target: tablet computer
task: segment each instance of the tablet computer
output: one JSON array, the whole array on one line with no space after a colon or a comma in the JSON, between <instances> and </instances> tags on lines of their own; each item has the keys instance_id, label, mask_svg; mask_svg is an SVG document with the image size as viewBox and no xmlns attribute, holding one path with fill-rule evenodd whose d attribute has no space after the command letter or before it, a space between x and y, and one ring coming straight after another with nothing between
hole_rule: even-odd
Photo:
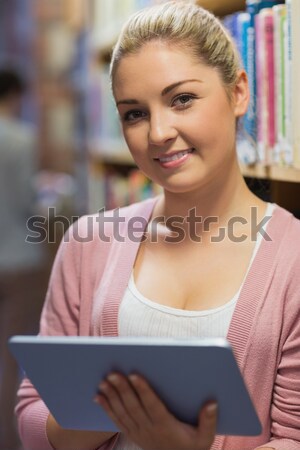
<instances>
[{"instance_id":1,"label":"tablet computer","mask_svg":"<svg viewBox=\"0 0 300 450\"><path fill-rule=\"evenodd\" d=\"M172 413L182 421L196 425L200 408L207 400L216 400L218 404L217 433L233 435L257 435L261 433L261 425L229 344L225 339L185 339L117 337L60 337L16 336L9 339L9 347L20 365L57 421L63 428L72 429L107 431L119 431L101 407L93 402L99 383L113 370L125 374L138 373L144 376Z\"/></svg>"}]
</instances>

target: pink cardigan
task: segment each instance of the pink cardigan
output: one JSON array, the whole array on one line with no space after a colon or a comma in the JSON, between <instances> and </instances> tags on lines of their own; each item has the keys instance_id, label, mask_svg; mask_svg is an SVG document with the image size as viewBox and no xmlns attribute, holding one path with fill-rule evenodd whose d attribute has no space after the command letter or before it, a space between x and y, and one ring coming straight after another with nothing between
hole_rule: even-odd
<instances>
[{"instance_id":1,"label":"pink cardigan","mask_svg":"<svg viewBox=\"0 0 300 450\"><path fill-rule=\"evenodd\" d=\"M300 450L300 253L299 248L300 222L282 208L276 207L267 229L271 242L264 239L248 274L231 321L228 337L263 426L262 435L254 437L217 436L211 450L252 450L261 446L270 447L279 450ZM59 250L54 264L42 317L40 333L44 335L73 335L118 336L118 308L130 276L142 233L140 224L129 220L134 217L144 217L144 222L149 219L155 200L151 199L120 210L120 215L126 220L118 226L125 242L112 239L109 243L105 237L113 235L113 222L103 222L103 215L85 216L69 229ZM18 418L20 434L26 449L35 450L51 450L45 431L48 410L29 381L24 380L19 390L19 400L16 410ZM118 438L114 437L110 442L101 446L101 450L112 450ZM135 242L127 236L129 232L136 238ZM104 213L106 217L112 216L112 211Z\"/></svg>"}]
</instances>

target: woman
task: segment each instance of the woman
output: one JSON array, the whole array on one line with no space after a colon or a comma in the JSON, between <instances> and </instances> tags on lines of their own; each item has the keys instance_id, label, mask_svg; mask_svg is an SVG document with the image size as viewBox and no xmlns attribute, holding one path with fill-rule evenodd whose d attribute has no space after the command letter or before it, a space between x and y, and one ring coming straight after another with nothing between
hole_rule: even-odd
<instances>
[{"instance_id":1,"label":"woman","mask_svg":"<svg viewBox=\"0 0 300 450\"><path fill-rule=\"evenodd\" d=\"M262 423L263 433L256 437L215 436L217 405L210 403L200 411L198 428L182 423L172 416L143 379L113 374L99 386L101 392L96 399L121 429L122 434L67 431L60 428L28 381L24 381L19 392L20 399L17 410L23 442L31 449L73 449L124 449L247 450L259 449L300 450L299 412L300 400L299 362L300 328L298 298L299 280L296 267L299 263L299 252L295 245L300 233L300 224L291 214L275 205L267 204L249 192L239 169L236 152L236 131L239 118L245 114L249 99L247 76L239 67L239 59L232 41L216 18L203 9L186 2L171 2L134 14L125 26L114 50L111 65L112 88L126 141L136 163L144 173L163 187L163 196L123 208L117 222L114 212L82 218L68 233L58 252L41 321L41 334L56 335L185 336L217 336L229 339ZM148 226L137 227L136 221Z\"/></svg>"}]
</instances>

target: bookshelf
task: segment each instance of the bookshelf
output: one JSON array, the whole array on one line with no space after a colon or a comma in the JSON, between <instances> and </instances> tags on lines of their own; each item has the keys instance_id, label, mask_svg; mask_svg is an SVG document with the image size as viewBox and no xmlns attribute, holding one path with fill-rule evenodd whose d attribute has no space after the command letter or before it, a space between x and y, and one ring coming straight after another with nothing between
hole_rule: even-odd
<instances>
[{"instance_id":1,"label":"bookshelf","mask_svg":"<svg viewBox=\"0 0 300 450\"><path fill-rule=\"evenodd\" d=\"M242 164L240 165L242 173L245 177L252 178L266 179L270 180L286 182L293 183L300 183L300 170L292 167L282 167L274 165L265 166L258 164L248 165Z\"/></svg>"},{"instance_id":2,"label":"bookshelf","mask_svg":"<svg viewBox=\"0 0 300 450\"><path fill-rule=\"evenodd\" d=\"M23 0L17 1L0 2L0 63L4 66L8 64L19 69L29 82L30 89L22 103L21 118L32 124L37 134L36 162L37 172L32 180L36 195L33 211L45 218L44 231L48 233L44 243L47 256L47 269L51 266L64 230L60 225L56 227L53 215L49 211L50 207L55 209L56 214L69 218L86 213L87 196L87 186L86 153L82 137L83 133L80 116L83 105L80 78L85 80L87 71L79 54L84 44L86 22L84 13L86 2L82 0L66 0L62 1L44 0ZM13 180L8 188L13 190Z\"/></svg>"},{"instance_id":3,"label":"bookshelf","mask_svg":"<svg viewBox=\"0 0 300 450\"><path fill-rule=\"evenodd\" d=\"M90 149L90 160L98 165L102 163L105 164L112 164L135 167L135 164L129 151L122 142L104 142L92 145ZM300 170L292 167L282 167L274 165L267 166L260 164L250 164L248 165L240 163L240 168L243 175L248 178L254 178L278 181L293 183L300 183ZM106 150L113 148L113 152Z\"/></svg>"},{"instance_id":4,"label":"bookshelf","mask_svg":"<svg viewBox=\"0 0 300 450\"><path fill-rule=\"evenodd\" d=\"M269 161L265 161L262 163L240 163L241 171L245 178L263 180L270 183L270 200L278 203L290 210L299 211L300 207L298 200L300 191L300 168L296 168L289 164L284 163L280 165ZM111 50L120 29L120 25L133 11L133 1L131 1L128 10L120 10L113 21L107 19L112 12L112 1L102 15L102 21L105 20L105 26L100 27L98 22L94 22L94 28L97 32L92 32L91 45L92 50L97 56L97 69L102 75L106 71L110 58ZM106 137L93 139L90 141L89 150L89 161L90 167L94 167L94 172L103 173L102 168L115 166L116 168L125 167L129 170L134 167L134 163L128 150L125 144L120 138L119 131L116 131L117 138L113 141ZM246 0L197 0L197 4L210 10L218 16L222 18L226 15L245 10L246 4Z\"/></svg>"},{"instance_id":5,"label":"bookshelf","mask_svg":"<svg viewBox=\"0 0 300 450\"><path fill-rule=\"evenodd\" d=\"M87 183L86 134L84 117L85 99L85 81L88 71L87 32L87 8L84 0L66 0L62 2L54 2L46 0L42 2L36 1L32 2L32 12L37 29L37 38L35 43L36 86L39 111L39 164L41 169L51 174L62 173L72 178L74 185L74 193L70 201L73 214L85 214L88 195Z\"/></svg>"},{"instance_id":6,"label":"bookshelf","mask_svg":"<svg viewBox=\"0 0 300 450\"><path fill-rule=\"evenodd\" d=\"M241 11L245 9L246 5L246 0L197 0L197 2L196 3L205 8L211 11L216 15L222 17L226 15L231 14L237 11Z\"/></svg>"}]
</instances>

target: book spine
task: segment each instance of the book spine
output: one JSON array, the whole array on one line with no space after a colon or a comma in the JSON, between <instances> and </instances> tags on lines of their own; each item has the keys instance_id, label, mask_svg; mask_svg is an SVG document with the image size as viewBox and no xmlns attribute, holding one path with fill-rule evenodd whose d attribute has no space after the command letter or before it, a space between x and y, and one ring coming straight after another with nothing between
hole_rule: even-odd
<instances>
[{"instance_id":1,"label":"book spine","mask_svg":"<svg viewBox=\"0 0 300 450\"><path fill-rule=\"evenodd\" d=\"M266 102L267 134L266 159L267 165L272 163L273 152L275 143L275 93L274 86L275 82L274 71L274 18L272 9L266 10L264 12L264 39L266 47L266 72L265 70Z\"/></svg>"},{"instance_id":2,"label":"book spine","mask_svg":"<svg viewBox=\"0 0 300 450\"><path fill-rule=\"evenodd\" d=\"M249 13L240 13L237 17L237 41L238 49L240 54L241 60L242 65L246 71L247 73L248 69L248 60L247 56L248 54L247 39L248 29L250 25L250 17Z\"/></svg>"},{"instance_id":3,"label":"book spine","mask_svg":"<svg viewBox=\"0 0 300 450\"><path fill-rule=\"evenodd\" d=\"M257 156L256 143L251 136L249 132L251 129L251 122L249 122L249 117L248 113L242 118L240 118L240 123L238 131L237 140L237 149L239 161L244 164L251 164L255 163ZM236 38L238 50L240 55L241 65L245 70L248 75L248 41L247 37L250 24L250 14L246 12L244 13L239 13L237 17L237 34Z\"/></svg>"},{"instance_id":4,"label":"book spine","mask_svg":"<svg viewBox=\"0 0 300 450\"><path fill-rule=\"evenodd\" d=\"M256 15L255 20L255 36L257 44L256 61L255 60L256 70L257 85L256 94L256 100L257 122L257 146L259 162L261 163L265 163L265 146L264 148L266 131L265 128L264 112L265 110L264 105L265 97L263 96L264 92L264 74L265 48L263 44L263 32L262 15Z\"/></svg>"},{"instance_id":5,"label":"book spine","mask_svg":"<svg viewBox=\"0 0 300 450\"><path fill-rule=\"evenodd\" d=\"M300 105L299 94L300 64L299 58L300 52L300 28L299 24L300 18L300 4L299 0L289 0L286 2L287 8L288 36L288 48L289 52L288 57L289 61L290 79L290 104L289 104L291 119L290 138L292 146L292 158L294 167L300 168Z\"/></svg>"},{"instance_id":6,"label":"book spine","mask_svg":"<svg viewBox=\"0 0 300 450\"><path fill-rule=\"evenodd\" d=\"M162 190L160 187L153 183L138 169L133 169L127 174L120 174L117 169L107 168L100 168L96 167L92 168L90 180L90 211L97 211L103 206L107 209L112 209L130 204L161 194Z\"/></svg>"},{"instance_id":7,"label":"book spine","mask_svg":"<svg viewBox=\"0 0 300 450\"><path fill-rule=\"evenodd\" d=\"M88 210L90 213L94 213L99 210L106 205L105 188L105 182L103 170L102 166L96 165L91 165L89 171L88 185L89 195Z\"/></svg>"},{"instance_id":8,"label":"book spine","mask_svg":"<svg viewBox=\"0 0 300 450\"><path fill-rule=\"evenodd\" d=\"M255 19L256 16L262 9L271 7L278 4L283 3L283 0L246 0L246 9L250 16L250 24L248 28L247 39L248 56L247 69L250 92L250 101L248 111L246 117L246 130L249 135L254 141L258 141L257 130L258 125L257 120L257 74L256 65L257 55L256 50L257 46L256 42Z\"/></svg>"},{"instance_id":9,"label":"book spine","mask_svg":"<svg viewBox=\"0 0 300 450\"><path fill-rule=\"evenodd\" d=\"M257 141L257 118L256 111L257 107L256 100L257 96L256 87L256 46L255 17L259 10L258 1L247 1L247 11L249 15L250 19L249 26L247 30L247 45L248 53L247 60L248 76L250 92L250 100L248 110L246 116L246 130L250 137L255 141Z\"/></svg>"},{"instance_id":10,"label":"book spine","mask_svg":"<svg viewBox=\"0 0 300 450\"><path fill-rule=\"evenodd\" d=\"M285 104L286 116L285 125L287 141L287 145L285 154L286 156L287 164L293 164L293 154L292 121L293 120L292 115L292 61L291 23L291 17L292 13L290 0L287 0L286 4L287 12L287 18L285 26Z\"/></svg>"},{"instance_id":11,"label":"book spine","mask_svg":"<svg viewBox=\"0 0 300 450\"><path fill-rule=\"evenodd\" d=\"M274 20L274 51L275 67L274 65L275 85L274 87L275 91L274 95L275 97L275 122L276 134L274 152L274 162L280 165L284 165L285 161L284 151L286 139L285 122L285 70L284 47L284 25L286 18L286 5L279 5L274 7L273 6Z\"/></svg>"},{"instance_id":12,"label":"book spine","mask_svg":"<svg viewBox=\"0 0 300 450\"><path fill-rule=\"evenodd\" d=\"M258 149L260 162L268 165L272 163L273 150L275 142L275 121L274 98L274 31L273 10L270 8L261 10L256 17L257 47L257 103L258 125Z\"/></svg>"},{"instance_id":13,"label":"book spine","mask_svg":"<svg viewBox=\"0 0 300 450\"><path fill-rule=\"evenodd\" d=\"M87 127L89 139L95 139L98 137L100 124L102 123L101 107L102 101L102 95L100 81L100 76L98 72L91 70L87 82L86 94L85 107L87 119Z\"/></svg>"}]
</instances>

